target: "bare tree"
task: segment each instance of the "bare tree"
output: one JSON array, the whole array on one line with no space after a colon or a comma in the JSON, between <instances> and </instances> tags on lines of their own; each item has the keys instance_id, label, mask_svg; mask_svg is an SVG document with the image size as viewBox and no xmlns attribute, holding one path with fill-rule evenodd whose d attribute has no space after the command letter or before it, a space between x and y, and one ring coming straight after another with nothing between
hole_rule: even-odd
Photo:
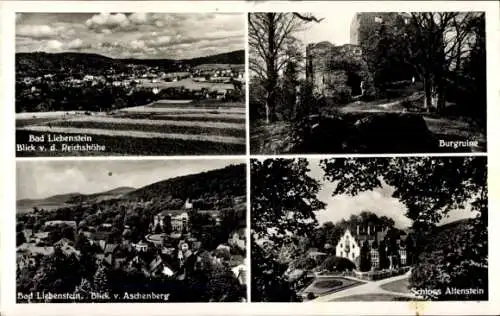
<instances>
[{"instance_id":1,"label":"bare tree","mask_svg":"<svg viewBox=\"0 0 500 316\"><path fill-rule=\"evenodd\" d=\"M427 110L431 107L435 107L438 111L444 108L445 104L445 97L444 92L447 78L452 70L459 70L463 57L468 55L475 40L474 34L469 26L476 13L452 12L419 12L411 14L411 22L409 26L409 31L404 34L407 40L404 44L408 51L409 63L414 65L416 71L423 80L424 85L425 99L424 106Z\"/></svg>"},{"instance_id":2,"label":"bare tree","mask_svg":"<svg viewBox=\"0 0 500 316\"><path fill-rule=\"evenodd\" d=\"M292 46L297 40L293 35L302 30L305 24L313 21L317 22L321 21L309 14L289 13L278 13L269 12L265 13L253 13L249 14L248 22L249 28L249 65L250 69L263 85L266 92L266 120L268 123L276 118L276 89L278 85L280 73L290 59L296 57L290 54L288 47Z\"/></svg>"}]
</instances>

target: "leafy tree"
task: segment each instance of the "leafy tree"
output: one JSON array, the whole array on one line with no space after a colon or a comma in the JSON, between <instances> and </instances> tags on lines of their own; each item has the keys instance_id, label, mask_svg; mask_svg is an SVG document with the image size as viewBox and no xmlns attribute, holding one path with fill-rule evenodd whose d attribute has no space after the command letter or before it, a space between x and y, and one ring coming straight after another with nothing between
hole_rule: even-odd
<instances>
[{"instance_id":1,"label":"leafy tree","mask_svg":"<svg viewBox=\"0 0 500 316\"><path fill-rule=\"evenodd\" d=\"M22 245L22 244L26 242L26 239L24 233L22 231L18 231L16 234L16 246Z\"/></svg>"},{"instance_id":2,"label":"leafy tree","mask_svg":"<svg viewBox=\"0 0 500 316\"><path fill-rule=\"evenodd\" d=\"M241 298L241 286L235 275L233 273L228 267L218 266L211 273L208 281L207 288L208 293L209 301L214 302L238 302Z\"/></svg>"},{"instance_id":3,"label":"leafy tree","mask_svg":"<svg viewBox=\"0 0 500 316\"><path fill-rule=\"evenodd\" d=\"M168 234L170 234L172 232L172 228L171 219L170 215L166 215L163 220L163 233Z\"/></svg>"},{"instance_id":4,"label":"leafy tree","mask_svg":"<svg viewBox=\"0 0 500 316\"><path fill-rule=\"evenodd\" d=\"M297 48L291 45L289 48L287 53L288 55L287 59L289 59L286 65L285 70L283 76L283 89L284 107L281 112L283 112L283 118L288 120L292 120L296 118L297 90L299 83L298 79L299 63L300 54Z\"/></svg>"},{"instance_id":5,"label":"leafy tree","mask_svg":"<svg viewBox=\"0 0 500 316\"><path fill-rule=\"evenodd\" d=\"M93 287L97 293L104 295L105 293L109 293L110 289L110 285L108 281L108 272L109 274L108 267L107 269L104 265L100 265L102 266L99 266L93 277Z\"/></svg>"},{"instance_id":6,"label":"leafy tree","mask_svg":"<svg viewBox=\"0 0 500 316\"><path fill-rule=\"evenodd\" d=\"M301 301L293 287L284 276L287 266L286 264L280 263L272 252L265 251L261 246L257 244L253 236L252 237L251 245L252 249L251 272L252 270L251 301L256 302L292 302Z\"/></svg>"},{"instance_id":7,"label":"leafy tree","mask_svg":"<svg viewBox=\"0 0 500 316\"><path fill-rule=\"evenodd\" d=\"M158 225L156 225L154 231L155 234L159 234L162 233L162 228Z\"/></svg>"},{"instance_id":8,"label":"leafy tree","mask_svg":"<svg viewBox=\"0 0 500 316\"><path fill-rule=\"evenodd\" d=\"M381 269L381 270L389 268L389 261L387 253L387 246L385 241L381 241L378 246L379 262L379 269Z\"/></svg>"},{"instance_id":9,"label":"leafy tree","mask_svg":"<svg viewBox=\"0 0 500 316\"><path fill-rule=\"evenodd\" d=\"M76 287L74 292L79 295L85 300L90 300L91 298L91 293L93 292L92 285L86 278L82 278L81 283L78 285Z\"/></svg>"},{"instance_id":10,"label":"leafy tree","mask_svg":"<svg viewBox=\"0 0 500 316\"><path fill-rule=\"evenodd\" d=\"M469 53L468 46L473 45L476 40L469 27L471 20L483 14L472 12L419 12L411 14L412 18L407 31L403 35L402 39L399 43L405 46L409 54L410 63L414 65L416 72L420 75L424 82L425 102L424 106L428 108L433 107L440 111L445 107L445 97L446 82L453 67L459 66L462 59Z\"/></svg>"},{"instance_id":11,"label":"leafy tree","mask_svg":"<svg viewBox=\"0 0 500 316\"><path fill-rule=\"evenodd\" d=\"M360 13L359 38L359 43L363 52L363 59L367 64L374 78L374 84L380 90L385 90L388 83L401 80L409 80L414 74L413 66L407 63L405 57L406 50L400 48L398 43L401 41L401 35L405 32L407 27L403 19L399 13L388 12L378 13Z\"/></svg>"},{"instance_id":12,"label":"leafy tree","mask_svg":"<svg viewBox=\"0 0 500 316\"><path fill-rule=\"evenodd\" d=\"M325 204L318 200L316 196L320 187L319 183L308 175L308 162L304 159L269 159L262 161L254 159L251 162L251 176L252 208L251 216L252 230L252 252L263 253L258 260L254 258L252 267L253 293L261 300L269 301L294 300L294 296L284 297L294 291L282 289L286 284L282 276L286 268L278 263L279 253L282 248L288 244L290 234L297 237L308 236L314 231L314 227L317 223L314 212L323 208ZM281 289L282 293L277 293L275 287ZM267 243L270 247L263 247L262 243Z\"/></svg>"},{"instance_id":13,"label":"leafy tree","mask_svg":"<svg viewBox=\"0 0 500 316\"><path fill-rule=\"evenodd\" d=\"M321 264L320 267L321 269L325 269L331 272L342 272L355 270L356 266L353 262L348 259L341 257L332 256L327 257Z\"/></svg>"},{"instance_id":14,"label":"leafy tree","mask_svg":"<svg viewBox=\"0 0 500 316\"><path fill-rule=\"evenodd\" d=\"M333 194L345 194L356 195L361 192L381 187L383 181L394 189L392 196L400 200L407 208L405 215L412 220L416 243L415 256L417 260L416 265L412 271L412 286L419 288L431 288L453 286L460 288L481 287L487 292L487 278L477 278L476 274L483 275L487 274L488 265L487 236L488 211L487 206L487 170L485 157L399 157L401 158L327 159L321 162L327 180L337 183ZM446 256L429 256L429 247L433 245L434 227L453 210L467 209L476 215L453 241L453 246L447 248ZM440 278L430 278L431 274Z\"/></svg>"},{"instance_id":15,"label":"leafy tree","mask_svg":"<svg viewBox=\"0 0 500 316\"><path fill-rule=\"evenodd\" d=\"M325 204L316 198L320 187L319 182L308 175L308 161L304 159L267 159L263 161L252 159L251 166L252 210L251 214L252 230L260 238L268 238L278 246L282 246L286 235L292 233L296 236L306 236L310 234L317 223L314 212L323 208ZM268 233L269 229L274 230L274 233Z\"/></svg>"},{"instance_id":16,"label":"leafy tree","mask_svg":"<svg viewBox=\"0 0 500 316\"><path fill-rule=\"evenodd\" d=\"M365 272L370 270L371 268L370 248L369 247L368 241L364 241L364 242L360 250L360 271Z\"/></svg>"},{"instance_id":17,"label":"leafy tree","mask_svg":"<svg viewBox=\"0 0 500 316\"><path fill-rule=\"evenodd\" d=\"M405 242L405 246L407 257L406 261L406 265L410 265L409 266L413 265L416 261L415 255L416 251L416 247L415 240L413 234L409 234L406 239Z\"/></svg>"}]
</instances>

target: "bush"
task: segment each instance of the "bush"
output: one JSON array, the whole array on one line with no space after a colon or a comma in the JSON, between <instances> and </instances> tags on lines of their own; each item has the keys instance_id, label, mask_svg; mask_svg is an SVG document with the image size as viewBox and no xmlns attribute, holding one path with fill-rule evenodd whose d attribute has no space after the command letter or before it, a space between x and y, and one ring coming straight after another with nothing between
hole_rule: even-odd
<instances>
[{"instance_id":1,"label":"bush","mask_svg":"<svg viewBox=\"0 0 500 316\"><path fill-rule=\"evenodd\" d=\"M294 261L290 263L290 267L294 268L292 269L310 270L316 268L317 264L317 263L314 259L307 257L301 257L294 260Z\"/></svg>"},{"instance_id":2,"label":"bush","mask_svg":"<svg viewBox=\"0 0 500 316\"><path fill-rule=\"evenodd\" d=\"M414 152L437 150L437 143L428 129L425 121L421 116L406 114L388 113L378 114L359 116L355 122L351 137L348 141L348 145L356 151L377 153ZM353 117L350 119L354 120L357 118Z\"/></svg>"},{"instance_id":3,"label":"bush","mask_svg":"<svg viewBox=\"0 0 500 316\"><path fill-rule=\"evenodd\" d=\"M327 270L331 272L338 272L351 271L355 269L356 268L355 264L351 261L345 258L334 256L329 256L321 263L319 267L323 270Z\"/></svg>"},{"instance_id":4,"label":"bush","mask_svg":"<svg viewBox=\"0 0 500 316\"><path fill-rule=\"evenodd\" d=\"M352 92L350 87L346 86L335 86L333 89L332 97L333 97L334 102L340 105L350 102Z\"/></svg>"}]
</instances>

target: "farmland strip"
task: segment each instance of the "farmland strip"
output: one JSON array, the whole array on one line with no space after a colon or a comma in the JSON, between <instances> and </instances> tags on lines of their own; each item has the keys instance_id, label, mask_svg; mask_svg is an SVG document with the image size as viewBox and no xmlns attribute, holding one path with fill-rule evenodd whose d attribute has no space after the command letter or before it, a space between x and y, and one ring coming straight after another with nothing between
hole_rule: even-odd
<instances>
[{"instance_id":1,"label":"farmland strip","mask_svg":"<svg viewBox=\"0 0 500 316\"><path fill-rule=\"evenodd\" d=\"M169 133L147 132L124 130L95 129L85 128L68 128L60 127L38 126L27 126L18 130L51 133L61 133L87 135L121 136L131 138L159 138L174 139L198 141L233 144L245 144L245 138L225 136L209 135L199 135L185 134Z\"/></svg>"},{"instance_id":2,"label":"farmland strip","mask_svg":"<svg viewBox=\"0 0 500 316\"><path fill-rule=\"evenodd\" d=\"M124 124L147 125L160 125L183 126L190 126L208 128L233 129L245 129L245 124L233 123L218 122L202 121L191 121L169 120L160 120L140 119L122 118L118 117L100 116L93 116L91 117L76 117L67 121L71 122L103 122L111 124Z\"/></svg>"},{"instance_id":3,"label":"farmland strip","mask_svg":"<svg viewBox=\"0 0 500 316\"><path fill-rule=\"evenodd\" d=\"M57 122L52 122L50 126L54 127L79 128L102 129L124 130L149 132L170 133L192 134L215 135L245 137L245 129L237 129L229 128L225 129L199 126L183 126L159 124L158 125L148 124L122 123L114 123L110 126L109 122L81 121L59 121Z\"/></svg>"},{"instance_id":4,"label":"farmland strip","mask_svg":"<svg viewBox=\"0 0 500 316\"><path fill-rule=\"evenodd\" d=\"M246 119L243 115L239 115L235 116L229 115L200 114L149 114L129 113L127 114L120 114L119 117L137 119L162 120L172 120L195 121L199 121L203 119L209 120L213 122L219 122L238 123L245 124Z\"/></svg>"},{"instance_id":5,"label":"farmland strip","mask_svg":"<svg viewBox=\"0 0 500 316\"><path fill-rule=\"evenodd\" d=\"M120 109L119 112L129 112L133 113L137 112L150 113L209 113L232 114L237 114L235 113L245 114L246 110L244 107L212 108L204 108L182 107L170 107L166 108L145 106L139 106L135 107Z\"/></svg>"}]
</instances>

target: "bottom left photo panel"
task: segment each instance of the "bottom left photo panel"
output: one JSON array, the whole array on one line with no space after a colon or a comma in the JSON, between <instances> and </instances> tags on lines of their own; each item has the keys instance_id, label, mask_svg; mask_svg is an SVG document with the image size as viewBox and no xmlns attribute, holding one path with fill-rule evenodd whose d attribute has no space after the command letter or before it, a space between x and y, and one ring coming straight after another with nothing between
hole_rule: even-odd
<instances>
[{"instance_id":1,"label":"bottom left photo panel","mask_svg":"<svg viewBox=\"0 0 500 316\"><path fill-rule=\"evenodd\" d=\"M247 167L245 159L93 160L17 160L16 260L16 303L129 302L247 302L247 188Z\"/></svg>"}]
</instances>

